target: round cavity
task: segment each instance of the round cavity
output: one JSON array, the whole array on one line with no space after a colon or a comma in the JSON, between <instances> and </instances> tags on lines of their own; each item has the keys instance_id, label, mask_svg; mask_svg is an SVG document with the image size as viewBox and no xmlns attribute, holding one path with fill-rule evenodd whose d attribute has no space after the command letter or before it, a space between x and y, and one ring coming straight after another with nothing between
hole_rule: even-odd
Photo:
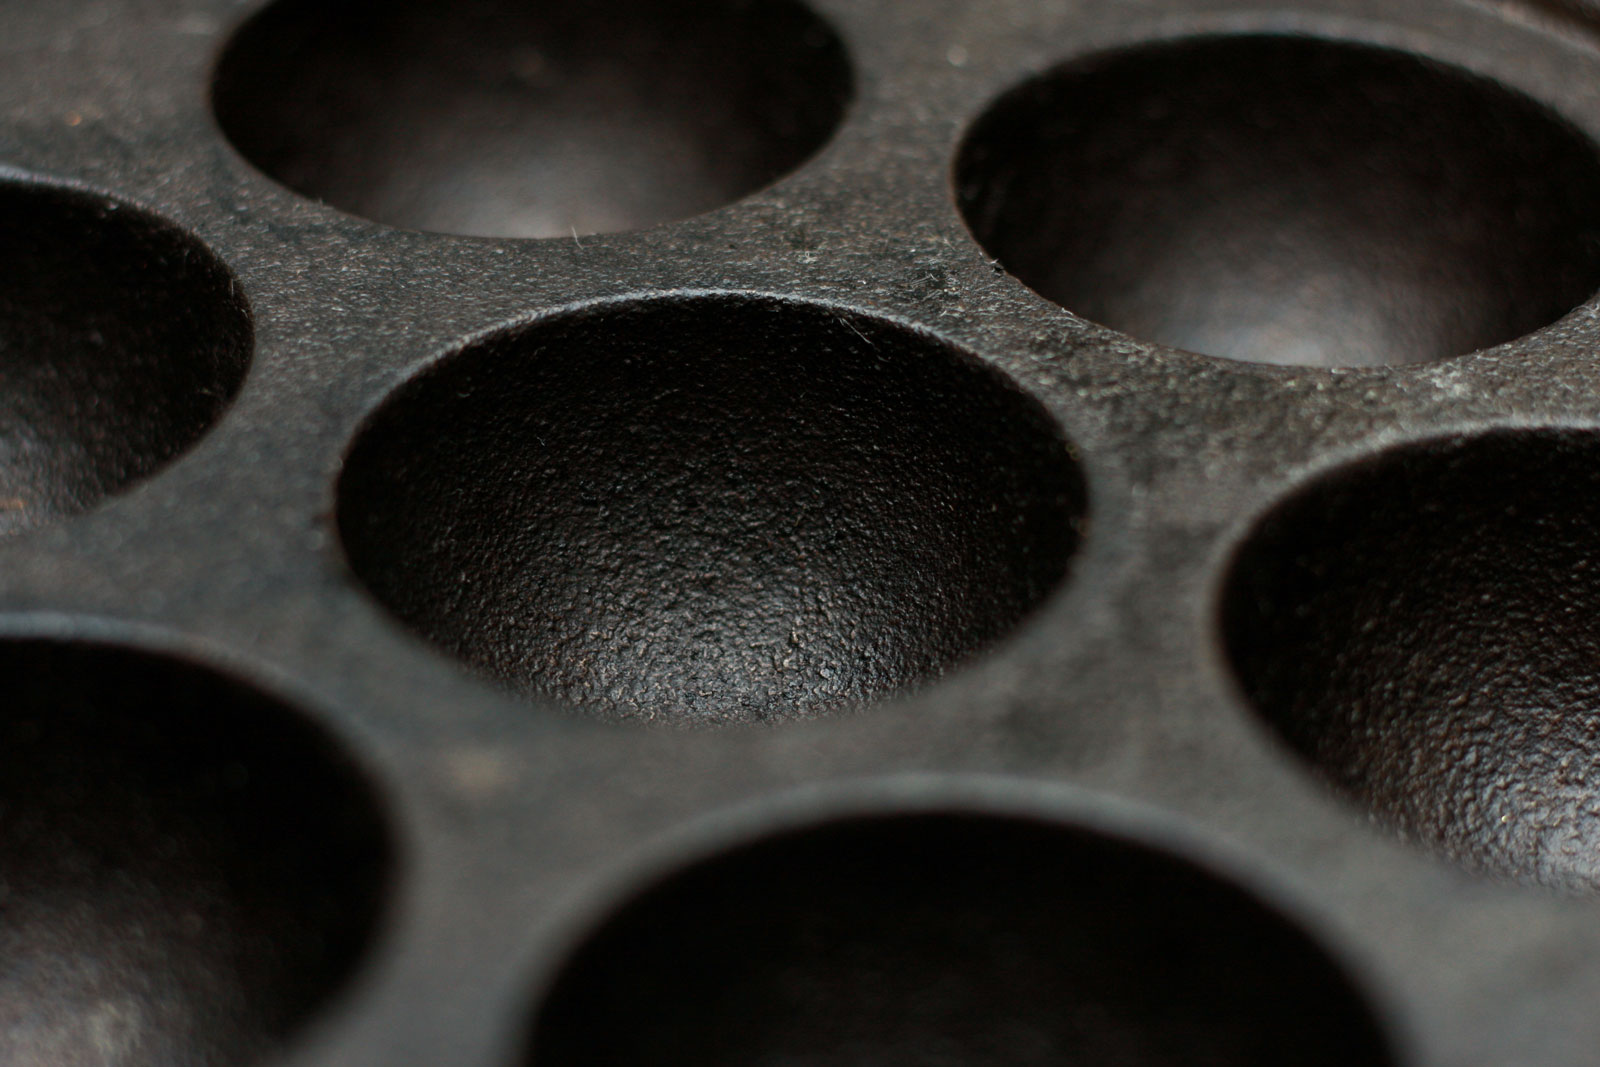
<instances>
[{"instance_id":1,"label":"round cavity","mask_svg":"<svg viewBox=\"0 0 1600 1067\"><path fill-rule=\"evenodd\" d=\"M595 0L572 4L487 0L280 0L244 26L226 51L217 70L212 101L222 129L244 156L283 185L357 215L409 229L497 237L544 237L631 230L694 215L740 199L791 172L821 148L841 121L853 88L845 49L830 27L792 0Z\"/></svg>"},{"instance_id":2,"label":"round cavity","mask_svg":"<svg viewBox=\"0 0 1600 1067\"><path fill-rule=\"evenodd\" d=\"M142 210L88 193L15 181L0 186L0 368L0 536L84 510L145 477L193 445L219 418L244 380L252 345L251 316L232 275L203 245L180 229Z\"/></svg>"},{"instance_id":3,"label":"round cavity","mask_svg":"<svg viewBox=\"0 0 1600 1067\"><path fill-rule=\"evenodd\" d=\"M565 700L605 717L696 724L796 718L849 707L929 679L1002 636L1061 582L1078 539L1085 489L1067 446L1044 410L995 371L929 335L844 311L757 298L701 297L600 306L493 336L449 358L400 389L369 422L349 453L339 488L339 526L351 566L381 602L418 633L493 677L535 695Z\"/></svg>"},{"instance_id":4,"label":"round cavity","mask_svg":"<svg viewBox=\"0 0 1600 1067\"><path fill-rule=\"evenodd\" d=\"M1265 363L1317 365L1404 364L1458 355L1512 340L1562 317L1600 288L1600 155L1584 135L1543 106L1493 81L1400 51L1293 36L1204 37L1102 55L1059 69L1004 96L973 129L956 165L960 205L979 243L1025 284L1075 313L1145 340L1207 354Z\"/></svg>"},{"instance_id":5,"label":"round cavity","mask_svg":"<svg viewBox=\"0 0 1600 1067\"><path fill-rule=\"evenodd\" d=\"M390 864L390 845L373 797L352 764L292 710L242 683L177 659L110 646L13 639L0 644L0 903L0 1062L27 1065L229 1064L254 1062L280 1044L343 984L374 933Z\"/></svg>"},{"instance_id":6,"label":"round cavity","mask_svg":"<svg viewBox=\"0 0 1600 1067\"><path fill-rule=\"evenodd\" d=\"M1173 855L1087 830L995 816L933 814L851 819L770 838L693 866L644 892L608 919L563 968L537 1016L527 1063L539 1067L591 1065L835 1065L839 1067L1056 1067L1061 1064L1115 1064L1119 1067L1279 1067L1383 1067L1393 1062L1374 1016L1343 971L1295 925L1234 885Z\"/></svg>"},{"instance_id":7,"label":"round cavity","mask_svg":"<svg viewBox=\"0 0 1600 1067\"><path fill-rule=\"evenodd\" d=\"M1593 622L1600 605L1600 435L1584 432L1507 431L1409 446L1323 477L1269 514L1239 551L1227 581L1222 610L1226 648L1246 694L1269 723L1327 779L1405 837L1427 844L1472 868L1565 889L1600 889L1600 669Z\"/></svg>"}]
</instances>

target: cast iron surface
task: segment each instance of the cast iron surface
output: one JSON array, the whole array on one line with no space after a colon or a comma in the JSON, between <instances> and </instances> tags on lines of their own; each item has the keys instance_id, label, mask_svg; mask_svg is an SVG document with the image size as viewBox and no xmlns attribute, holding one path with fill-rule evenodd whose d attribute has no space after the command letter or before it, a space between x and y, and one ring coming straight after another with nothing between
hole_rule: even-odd
<instances>
[{"instance_id":1,"label":"cast iron surface","mask_svg":"<svg viewBox=\"0 0 1600 1067\"><path fill-rule=\"evenodd\" d=\"M1387 1064L1384 1041L1365 1006L1317 948L1255 901L1201 873L1118 840L1046 825L949 814L858 819L781 835L702 864L655 889L613 919L572 963L538 1014L532 1063L729 1064L820 1062L851 1067L896 1063L1062 1064L1291 1063L1312 1065ZM591 1022L608 1017L617 1024L600 1031Z\"/></svg>"},{"instance_id":2,"label":"cast iron surface","mask_svg":"<svg viewBox=\"0 0 1600 1067\"><path fill-rule=\"evenodd\" d=\"M227 1063L253 1060L301 1022L356 964L375 927L392 851L378 804L344 754L281 706L191 664L103 646L70 642L12 641L0 655L8 682L1 734L0 803L6 818L0 861L5 874L5 922L0 927L0 1058L9 1063Z\"/></svg>"},{"instance_id":3,"label":"cast iron surface","mask_svg":"<svg viewBox=\"0 0 1600 1067\"><path fill-rule=\"evenodd\" d=\"M597 306L487 339L408 385L362 431L344 466L338 499L340 536L353 569L398 617L490 676L616 718L699 725L772 721L847 709L923 682L1004 634L1063 579L1084 509L1081 476L1046 412L990 370L936 340L824 307L720 296Z\"/></svg>"},{"instance_id":4,"label":"cast iron surface","mask_svg":"<svg viewBox=\"0 0 1600 1067\"><path fill-rule=\"evenodd\" d=\"M1600 1047L1600 901L1596 900L1595 476L1600 420L1600 322L1595 315L1600 48L1583 5L1371 0L815 0L812 17L788 5L596 3L563 20L526 5L421 3L285 6L210 0L0 3L0 219L6 238L0 317L0 675L0 1047L9 1062L416 1067L635 1062L886 1062L1081 1062L1576 1067ZM1123 110L1056 108L1109 92Z\"/></svg>"},{"instance_id":5,"label":"cast iron surface","mask_svg":"<svg viewBox=\"0 0 1600 1067\"><path fill-rule=\"evenodd\" d=\"M5 366L4 395L0 402L6 434L0 452L5 497L0 502L0 531L12 533L82 510L144 476L191 445L212 425L237 391L249 365L250 313L231 274L196 240L170 224L129 206L67 190L38 190L11 184L0 195L0 236L5 248L0 300Z\"/></svg>"},{"instance_id":6,"label":"cast iron surface","mask_svg":"<svg viewBox=\"0 0 1600 1067\"><path fill-rule=\"evenodd\" d=\"M956 176L965 212L979 240L1008 270L1047 297L1087 317L1141 338L1197 352L1275 363L1333 365L1423 362L1505 343L1558 318L1600 287L1600 159L1584 136L1524 98L1404 52L1242 35L1136 47L1085 61L1029 83L995 106L968 138Z\"/></svg>"},{"instance_id":7,"label":"cast iron surface","mask_svg":"<svg viewBox=\"0 0 1600 1067\"><path fill-rule=\"evenodd\" d=\"M512 4L499 0L327 3L307 0L272 5L238 34L217 71L215 96L218 120L244 155L294 188L361 215L410 228L520 238L630 230L707 211L768 184L813 154L829 138L850 96L850 63L840 40L827 24L799 3L731 0L638 0L589 4Z\"/></svg>"}]
</instances>

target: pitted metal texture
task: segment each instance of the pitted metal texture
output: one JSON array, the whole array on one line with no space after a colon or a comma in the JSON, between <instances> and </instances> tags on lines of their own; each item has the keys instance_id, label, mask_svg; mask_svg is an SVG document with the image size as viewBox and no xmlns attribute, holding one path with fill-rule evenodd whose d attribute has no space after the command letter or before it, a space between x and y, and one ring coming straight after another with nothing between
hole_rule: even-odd
<instances>
[{"instance_id":1,"label":"pitted metal texture","mask_svg":"<svg viewBox=\"0 0 1600 1067\"><path fill-rule=\"evenodd\" d=\"M476 1067L633 1063L1354 1063L1411 1067L1576 1067L1600 1047L1600 919L1589 846L1600 818L1593 460L1600 437L1600 40L1588 5L1431 0L870 0L530 3L16 0L0 7L0 223L7 263L0 313L0 965L0 1059L8 1063Z\"/></svg>"}]
</instances>

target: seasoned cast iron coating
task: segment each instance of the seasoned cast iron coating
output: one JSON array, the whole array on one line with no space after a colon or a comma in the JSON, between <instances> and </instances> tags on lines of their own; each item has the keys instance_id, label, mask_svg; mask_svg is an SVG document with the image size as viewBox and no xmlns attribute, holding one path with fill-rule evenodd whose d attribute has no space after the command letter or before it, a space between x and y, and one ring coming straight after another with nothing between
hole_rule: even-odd
<instances>
[{"instance_id":1,"label":"seasoned cast iron coating","mask_svg":"<svg viewBox=\"0 0 1600 1067\"><path fill-rule=\"evenodd\" d=\"M2 0L0 30L0 1057L7 1064L491 1067L624 1063L1184 1064L1581 1067L1600 1045L1597 462L1600 436L1600 38L1591 4L1470 0L870 0L533 3Z\"/></svg>"}]
</instances>

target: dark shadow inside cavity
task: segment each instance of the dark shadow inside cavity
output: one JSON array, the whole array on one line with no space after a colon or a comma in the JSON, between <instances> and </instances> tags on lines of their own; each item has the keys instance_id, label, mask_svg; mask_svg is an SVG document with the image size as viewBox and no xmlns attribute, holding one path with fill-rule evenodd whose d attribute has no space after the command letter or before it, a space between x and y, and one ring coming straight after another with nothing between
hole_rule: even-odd
<instances>
[{"instance_id":1,"label":"dark shadow inside cavity","mask_svg":"<svg viewBox=\"0 0 1600 1067\"><path fill-rule=\"evenodd\" d=\"M1288 36L1206 38L1109 54L1064 68L1008 94L976 125L956 166L961 208L981 245L1024 283L1076 313L1145 340L1252 362L1320 365L1398 364L1448 357L1507 342L1564 316L1600 288L1600 157L1587 137L1532 100L1491 81L1401 52Z\"/></svg>"},{"instance_id":2,"label":"dark shadow inside cavity","mask_svg":"<svg viewBox=\"0 0 1600 1067\"><path fill-rule=\"evenodd\" d=\"M251 354L251 315L230 273L200 243L176 227L141 210L77 191L6 181L0 187L0 372L0 536L78 512L141 479L191 446L218 419L242 383Z\"/></svg>"},{"instance_id":3,"label":"dark shadow inside cavity","mask_svg":"<svg viewBox=\"0 0 1600 1067\"><path fill-rule=\"evenodd\" d=\"M373 935L390 864L390 846L372 795L346 760L289 709L242 685L180 661L110 647L13 640L0 645L4 700L0 708L0 1060L9 1065L235 1065L264 1057L342 985Z\"/></svg>"},{"instance_id":4,"label":"dark shadow inside cavity","mask_svg":"<svg viewBox=\"0 0 1600 1067\"><path fill-rule=\"evenodd\" d=\"M1264 717L1328 779L1406 837L1426 843L1472 868L1576 891L1600 888L1600 655L1600 436L1574 432L1503 432L1406 448L1323 478L1269 515L1240 551L1230 573L1222 613L1228 651L1245 691Z\"/></svg>"},{"instance_id":5,"label":"dark shadow inside cavity","mask_svg":"<svg viewBox=\"0 0 1600 1067\"><path fill-rule=\"evenodd\" d=\"M543 1067L615 1064L698 1067L827 1064L833 1067L1056 1067L1062 1065L1269 1067L1379 1067L1393 1062L1368 1008L1338 967L1297 928L1238 889L1179 859L1089 832L1003 818L927 815L855 820L777 837L695 866L645 893L608 920L560 973L537 1017L528 1064Z\"/></svg>"},{"instance_id":6,"label":"dark shadow inside cavity","mask_svg":"<svg viewBox=\"0 0 1600 1067\"><path fill-rule=\"evenodd\" d=\"M452 357L400 390L370 423L349 454L340 486L339 526L352 568L385 605L421 634L487 673L530 693L561 698L608 717L694 724L791 718L846 708L929 679L1003 635L1062 580L1078 537L1085 489L1066 445L1041 407L991 369L926 335L827 309L739 298L703 298L595 308L494 337Z\"/></svg>"},{"instance_id":7,"label":"dark shadow inside cavity","mask_svg":"<svg viewBox=\"0 0 1600 1067\"><path fill-rule=\"evenodd\" d=\"M574 4L479 0L280 0L241 30L224 55L215 79L214 106L221 127L245 157L290 188L370 219L413 229L486 236L539 237L631 230L694 215L754 193L802 164L830 138L851 96L852 76L842 43L820 19L792 0L603 0Z\"/></svg>"}]
</instances>

